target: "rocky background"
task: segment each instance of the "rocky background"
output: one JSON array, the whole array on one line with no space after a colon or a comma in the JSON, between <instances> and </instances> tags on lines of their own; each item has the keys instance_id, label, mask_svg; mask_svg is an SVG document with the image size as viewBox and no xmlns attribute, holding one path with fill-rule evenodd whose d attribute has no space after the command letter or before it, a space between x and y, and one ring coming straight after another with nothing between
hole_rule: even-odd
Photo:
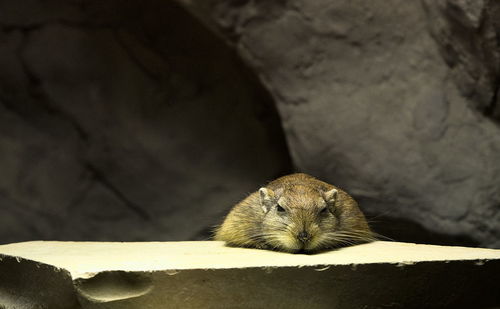
<instances>
[{"instance_id":1,"label":"rocky background","mask_svg":"<svg viewBox=\"0 0 500 309\"><path fill-rule=\"evenodd\" d=\"M1 32L0 71L0 203L1 211L0 238L3 243L30 239L125 240L165 240L202 238L232 204L260 183L289 171L291 166L278 115L270 96L232 50L178 5L167 1L133 1L129 2L87 1L2 1L0 7Z\"/></svg>"},{"instance_id":2,"label":"rocky background","mask_svg":"<svg viewBox=\"0 0 500 309\"><path fill-rule=\"evenodd\" d=\"M397 240L500 247L500 2L493 0L397 0L375 1L347 0L196 0L99 1L95 0L0 0L0 243L35 239L110 240L172 240L205 239L233 203L269 180L295 170L306 172L344 188L359 201L377 231Z\"/></svg>"}]
</instances>

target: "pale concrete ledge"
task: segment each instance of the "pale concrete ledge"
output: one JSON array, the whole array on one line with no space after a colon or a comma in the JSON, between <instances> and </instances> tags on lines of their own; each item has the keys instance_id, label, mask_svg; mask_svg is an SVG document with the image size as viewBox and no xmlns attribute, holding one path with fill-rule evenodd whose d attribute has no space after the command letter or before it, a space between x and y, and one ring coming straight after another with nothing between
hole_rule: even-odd
<instances>
[{"instance_id":1,"label":"pale concrete ledge","mask_svg":"<svg viewBox=\"0 0 500 309\"><path fill-rule=\"evenodd\" d=\"M78 242L36 242L0 245L0 308L45 308L49 309L96 308L119 309L150 308L375 308L491 308L500 305L500 250L437 246L390 242L377 242L314 255L298 255L260 250L226 247L220 242L154 242L132 243Z\"/></svg>"}]
</instances>

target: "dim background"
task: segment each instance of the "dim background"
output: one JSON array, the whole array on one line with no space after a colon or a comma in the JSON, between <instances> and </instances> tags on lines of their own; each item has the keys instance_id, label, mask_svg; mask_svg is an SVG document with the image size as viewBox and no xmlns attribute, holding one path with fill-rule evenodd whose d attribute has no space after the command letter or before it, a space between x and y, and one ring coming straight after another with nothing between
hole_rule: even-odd
<instances>
[{"instance_id":1,"label":"dim background","mask_svg":"<svg viewBox=\"0 0 500 309\"><path fill-rule=\"evenodd\" d=\"M220 222L233 204L272 179L295 171L305 172L343 188L355 197L377 232L400 241L494 247L500 248L500 2L493 0L314 0L232 0L131 0L127 1L69 0L0 0L0 243L40 239L128 241L209 239L211 228Z\"/></svg>"}]
</instances>

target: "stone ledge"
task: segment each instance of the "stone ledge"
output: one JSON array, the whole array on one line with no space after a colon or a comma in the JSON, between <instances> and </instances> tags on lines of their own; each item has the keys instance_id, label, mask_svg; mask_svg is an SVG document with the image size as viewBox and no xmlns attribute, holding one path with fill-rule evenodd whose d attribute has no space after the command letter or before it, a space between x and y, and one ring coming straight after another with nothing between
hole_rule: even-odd
<instances>
[{"instance_id":1,"label":"stone ledge","mask_svg":"<svg viewBox=\"0 0 500 309\"><path fill-rule=\"evenodd\" d=\"M225 247L222 242L146 242L138 243L80 242L55 242L35 241L0 246L0 308L222 308L380 308L386 306L393 308L454 307L485 308L500 304L497 293L500 280L500 250L458 247L435 246L393 242L376 242L313 255L292 254L251 249Z\"/></svg>"}]
</instances>

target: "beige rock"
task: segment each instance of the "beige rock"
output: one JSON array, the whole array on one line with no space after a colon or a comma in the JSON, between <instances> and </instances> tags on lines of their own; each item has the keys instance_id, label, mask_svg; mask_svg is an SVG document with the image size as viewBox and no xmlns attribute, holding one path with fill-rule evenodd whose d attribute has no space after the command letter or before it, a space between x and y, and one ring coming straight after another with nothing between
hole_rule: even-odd
<instances>
[{"instance_id":1,"label":"beige rock","mask_svg":"<svg viewBox=\"0 0 500 309\"><path fill-rule=\"evenodd\" d=\"M376 242L313 255L292 254L252 249L225 247L222 242L135 242L131 243L91 242L54 242L34 241L0 246L0 308L243 308L377 308L390 305L394 308L451 307L469 305L475 308L500 305L497 292L500 275L500 250L458 247L450 247L391 242Z\"/></svg>"}]
</instances>

